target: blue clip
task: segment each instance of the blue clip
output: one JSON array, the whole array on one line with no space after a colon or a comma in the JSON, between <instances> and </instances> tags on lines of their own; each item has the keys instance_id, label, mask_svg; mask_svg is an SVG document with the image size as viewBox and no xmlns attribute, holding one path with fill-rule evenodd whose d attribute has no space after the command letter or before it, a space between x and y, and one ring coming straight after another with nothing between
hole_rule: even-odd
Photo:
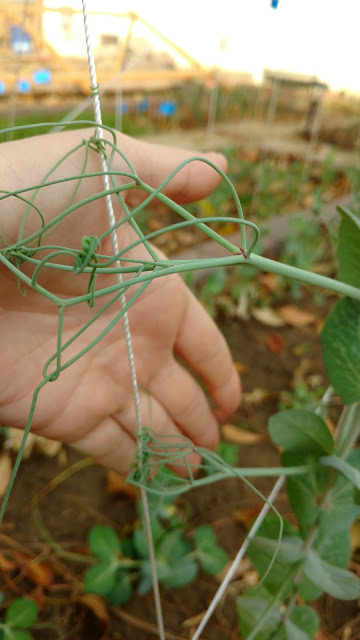
<instances>
[{"instance_id":1,"label":"blue clip","mask_svg":"<svg viewBox=\"0 0 360 640\"><path fill-rule=\"evenodd\" d=\"M47 69L43 68L45 69L39 69L33 72L33 82L38 85L45 85L51 83L52 78L51 71Z\"/></svg>"},{"instance_id":2,"label":"blue clip","mask_svg":"<svg viewBox=\"0 0 360 640\"><path fill-rule=\"evenodd\" d=\"M159 103L158 108L158 115L168 118L174 116L177 110L177 105L176 103L172 101L168 101L164 100Z\"/></svg>"},{"instance_id":3,"label":"blue clip","mask_svg":"<svg viewBox=\"0 0 360 640\"><path fill-rule=\"evenodd\" d=\"M24 79L19 79L17 83L17 91L22 94L29 94L31 91L31 84L28 80Z\"/></svg>"},{"instance_id":4,"label":"blue clip","mask_svg":"<svg viewBox=\"0 0 360 640\"><path fill-rule=\"evenodd\" d=\"M278 0L271 0L271 8L276 9L278 6Z\"/></svg>"}]
</instances>

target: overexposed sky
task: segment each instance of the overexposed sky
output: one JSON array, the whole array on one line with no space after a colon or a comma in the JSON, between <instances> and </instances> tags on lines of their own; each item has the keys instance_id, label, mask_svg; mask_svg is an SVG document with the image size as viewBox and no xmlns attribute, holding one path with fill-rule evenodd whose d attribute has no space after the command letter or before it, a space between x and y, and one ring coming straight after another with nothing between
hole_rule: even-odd
<instances>
[{"instance_id":1,"label":"overexposed sky","mask_svg":"<svg viewBox=\"0 0 360 640\"><path fill-rule=\"evenodd\" d=\"M319 79L330 84L335 89L346 89L360 93L359 48L360 0L278 0L278 9L272 9L270 0L221 0L217 3L206 0L100 0L88 0L89 9L122 13L134 11L186 50L203 64L209 66L217 64L225 68L252 72L256 79L260 79L263 68L281 69L317 75ZM81 0L45 0L45 6L70 6L81 9ZM226 41L225 49L219 53L219 46L222 38Z\"/></svg>"}]
</instances>

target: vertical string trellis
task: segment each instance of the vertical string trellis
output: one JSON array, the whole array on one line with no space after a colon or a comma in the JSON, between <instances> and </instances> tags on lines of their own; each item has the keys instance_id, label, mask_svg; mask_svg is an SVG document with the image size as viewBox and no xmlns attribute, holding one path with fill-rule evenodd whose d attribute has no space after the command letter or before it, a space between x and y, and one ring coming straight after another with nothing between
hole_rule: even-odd
<instances>
[{"instance_id":1,"label":"vertical string trellis","mask_svg":"<svg viewBox=\"0 0 360 640\"><path fill-rule=\"evenodd\" d=\"M156 564L152 534L149 507L145 488L141 488L141 497L143 505L145 527L148 545L157 620L160 640L165 640L165 634ZM96 136L100 139L102 121L101 104L98 86L94 55L89 26L87 0L82 0L83 17L90 79L93 101L95 121L97 125ZM135 409L137 433L141 435L142 427L142 420L137 379L128 314L126 310L123 316L123 324L127 348L129 366ZM108 192L105 199L109 228L113 229L111 236L112 246L114 255L119 255L119 249L116 231L116 222L111 197ZM110 184L107 162L105 153L100 153L101 168L103 175L104 191L109 192ZM126 308L126 297L124 291L119 298L122 309ZM137 445L141 465L142 439L137 438ZM120 271L117 276L120 285L123 280ZM120 268L120 262L116 260L115 266Z\"/></svg>"}]
</instances>

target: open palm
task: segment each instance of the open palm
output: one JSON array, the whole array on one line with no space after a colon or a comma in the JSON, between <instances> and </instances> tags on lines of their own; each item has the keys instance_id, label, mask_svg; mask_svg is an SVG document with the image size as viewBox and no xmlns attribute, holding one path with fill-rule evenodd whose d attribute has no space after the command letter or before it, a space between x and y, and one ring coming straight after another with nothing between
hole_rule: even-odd
<instances>
[{"instance_id":1,"label":"open palm","mask_svg":"<svg viewBox=\"0 0 360 640\"><path fill-rule=\"evenodd\" d=\"M174 275L154 280L130 308L129 316L139 388L143 424L162 434L184 433L200 446L215 447L217 440L217 421L235 409L239 401L239 382L226 343L215 325L178 276ZM136 419L123 326L120 321L94 348L64 371L56 381L47 383L39 395L32 430L42 435L72 444L100 462L123 473L127 472L136 448ZM20 295L13 275L1 266L0 273L0 337L3 365L0 380L0 422L23 429L26 421L34 389L41 380L44 364L55 351L58 328L58 308L30 288L25 296ZM38 183L48 167L85 136L82 131L57 134L1 145L0 168L4 190L21 188L25 176L27 185ZM190 153L142 143L121 136L122 149L132 161L142 179L155 187ZM64 222L51 237L51 243L79 248L82 235L99 234L106 228L105 204L98 202L87 205L86 218L78 215ZM180 203L202 198L216 186L217 175L202 163L194 163L172 180L165 192ZM84 276L45 270L42 283L56 294L79 295L84 292ZM0 234L7 242L16 240L23 213L23 205L10 198L0 203ZM102 332L119 312L119 304L115 303L63 353L64 361L69 360ZM37 201L47 221L59 213L69 200L71 185L43 189ZM62 345L85 325L96 310L82 304L69 308L65 313ZM76 198L81 199L103 188L97 178L84 180ZM61 176L76 174L81 169L82 157L80 152L58 171ZM121 227L117 237L121 249L135 238L131 227ZM213 411L200 384L190 371L196 373L205 385L215 406ZM92 152L87 171L98 171L98 156ZM38 223L32 215L27 223L26 234L31 233ZM139 194L130 190L126 196L131 205L138 201ZM132 252L140 259L147 254L142 246ZM32 153L35 148L38 161L34 162ZM101 247L105 254L109 247Z\"/></svg>"}]
</instances>

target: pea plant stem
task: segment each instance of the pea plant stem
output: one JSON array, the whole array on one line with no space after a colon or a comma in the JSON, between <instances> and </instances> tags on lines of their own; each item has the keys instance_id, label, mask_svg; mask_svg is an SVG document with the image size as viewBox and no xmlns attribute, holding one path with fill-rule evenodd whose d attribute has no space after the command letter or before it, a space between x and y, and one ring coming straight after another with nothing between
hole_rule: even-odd
<instances>
[{"instance_id":1,"label":"pea plant stem","mask_svg":"<svg viewBox=\"0 0 360 640\"><path fill-rule=\"evenodd\" d=\"M343 459L347 456L359 436L360 428L360 403L354 403L354 405L346 406L339 420L337 433L335 437L335 447L337 451L337 456ZM312 548L319 531L319 525L321 514L327 507L331 499L331 495L338 477L339 473L336 469L330 469L329 476L319 506L316 520L311 527L304 541L304 547L305 557ZM302 566L300 565L297 569L293 582L294 590L282 619L283 623L290 618L291 613L297 601L297 591L296 587L300 580L302 575Z\"/></svg>"},{"instance_id":2,"label":"pea plant stem","mask_svg":"<svg viewBox=\"0 0 360 640\"><path fill-rule=\"evenodd\" d=\"M208 622L220 600L223 596L240 562L243 558L250 543L255 536L276 497L283 487L284 481L283 475L277 481L268 497L268 501L264 504L260 513L239 550L226 575L217 591L197 629L191 640L199 640L200 635Z\"/></svg>"}]
</instances>

